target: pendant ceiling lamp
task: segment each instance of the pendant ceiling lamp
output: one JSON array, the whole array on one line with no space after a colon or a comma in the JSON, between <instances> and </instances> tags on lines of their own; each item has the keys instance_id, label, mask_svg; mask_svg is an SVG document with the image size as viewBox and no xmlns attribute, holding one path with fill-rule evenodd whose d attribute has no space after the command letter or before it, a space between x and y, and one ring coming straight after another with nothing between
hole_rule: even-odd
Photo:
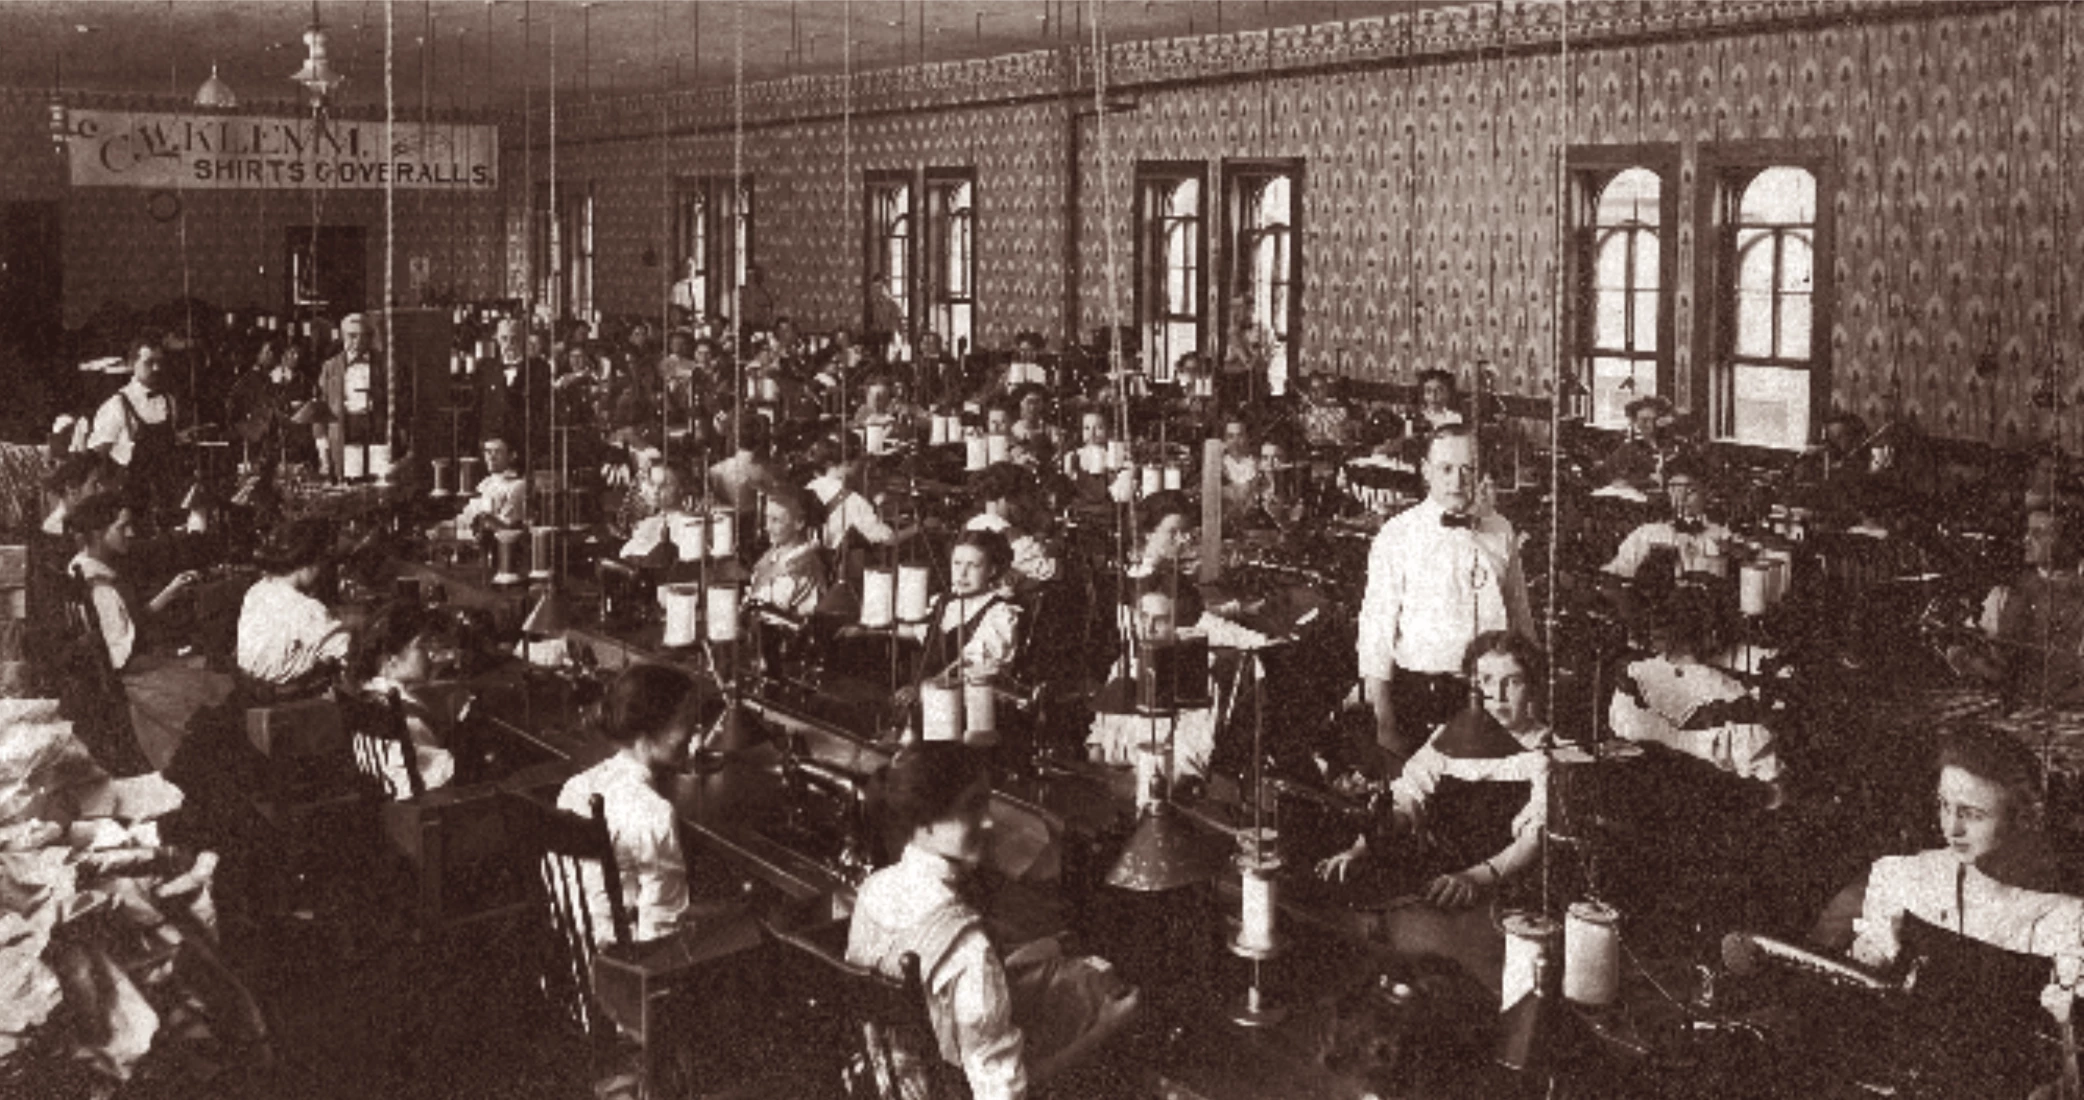
<instances>
[{"instance_id":1,"label":"pendant ceiling lamp","mask_svg":"<svg viewBox=\"0 0 2084 1100\"><path fill-rule=\"evenodd\" d=\"M334 69L329 59L327 34L320 19L317 0L312 1L312 20L303 37L307 50L307 58L304 65L290 77L306 89L314 107L322 106L331 94L346 83L346 77Z\"/></svg>"},{"instance_id":2,"label":"pendant ceiling lamp","mask_svg":"<svg viewBox=\"0 0 2084 1100\"><path fill-rule=\"evenodd\" d=\"M238 99L231 87L220 78L217 64L213 61L210 75L197 91L194 100L196 106L211 109L234 109L238 107Z\"/></svg>"}]
</instances>

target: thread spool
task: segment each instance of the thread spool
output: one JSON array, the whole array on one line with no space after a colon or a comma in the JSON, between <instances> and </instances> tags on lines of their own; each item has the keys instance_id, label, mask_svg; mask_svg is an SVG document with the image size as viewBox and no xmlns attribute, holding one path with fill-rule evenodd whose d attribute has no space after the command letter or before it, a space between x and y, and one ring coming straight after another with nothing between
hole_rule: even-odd
<instances>
[{"instance_id":1,"label":"thread spool","mask_svg":"<svg viewBox=\"0 0 2084 1100\"><path fill-rule=\"evenodd\" d=\"M860 625L874 629L888 628L893 625L895 617L895 574L886 567L871 567L864 570Z\"/></svg>"},{"instance_id":2,"label":"thread spool","mask_svg":"<svg viewBox=\"0 0 2084 1100\"><path fill-rule=\"evenodd\" d=\"M759 377L757 385L757 399L764 402L776 402L780 400L781 396L779 381L772 374L764 374Z\"/></svg>"},{"instance_id":3,"label":"thread spool","mask_svg":"<svg viewBox=\"0 0 2084 1100\"><path fill-rule=\"evenodd\" d=\"M995 693L990 683L964 682L962 692L964 741L978 745L991 745L997 742Z\"/></svg>"},{"instance_id":4,"label":"thread spool","mask_svg":"<svg viewBox=\"0 0 2084 1100\"><path fill-rule=\"evenodd\" d=\"M1760 556L1769 568L1768 606L1778 606L1786 597L1791 586L1792 570L1792 555L1789 551L1777 549L1762 550Z\"/></svg>"},{"instance_id":5,"label":"thread spool","mask_svg":"<svg viewBox=\"0 0 2084 1100\"><path fill-rule=\"evenodd\" d=\"M948 428L947 418L941 414L935 413L930 417L929 432L929 445L935 446L944 445L950 442Z\"/></svg>"},{"instance_id":6,"label":"thread spool","mask_svg":"<svg viewBox=\"0 0 2084 1100\"><path fill-rule=\"evenodd\" d=\"M462 493L474 493L479 482L482 478L483 463L481 457L465 456L458 459L458 475L457 492Z\"/></svg>"},{"instance_id":7,"label":"thread spool","mask_svg":"<svg viewBox=\"0 0 2084 1100\"><path fill-rule=\"evenodd\" d=\"M1183 472L1177 465L1167 464L1162 469L1162 486L1164 490L1173 491L1179 490L1182 486Z\"/></svg>"},{"instance_id":8,"label":"thread spool","mask_svg":"<svg viewBox=\"0 0 2084 1100\"><path fill-rule=\"evenodd\" d=\"M1611 907L1595 901L1582 901L1569 906L1565 918L1563 992L1565 998L1577 1004L1599 1007L1613 1004L1618 998L1620 975L1619 912Z\"/></svg>"},{"instance_id":9,"label":"thread spool","mask_svg":"<svg viewBox=\"0 0 2084 1100\"><path fill-rule=\"evenodd\" d=\"M1115 440L1108 442L1106 448L1106 470L1118 470L1128 466L1128 449L1125 441Z\"/></svg>"},{"instance_id":10,"label":"thread spool","mask_svg":"<svg viewBox=\"0 0 2084 1100\"><path fill-rule=\"evenodd\" d=\"M881 422L871 422L865 425L864 433L867 452L872 455L877 455L885 453L888 440L888 424Z\"/></svg>"},{"instance_id":11,"label":"thread spool","mask_svg":"<svg viewBox=\"0 0 2084 1100\"><path fill-rule=\"evenodd\" d=\"M712 642L734 642L739 636L739 594L737 585L717 583L709 586L707 594L707 638Z\"/></svg>"},{"instance_id":12,"label":"thread spool","mask_svg":"<svg viewBox=\"0 0 2084 1100\"><path fill-rule=\"evenodd\" d=\"M737 554L735 513L727 509L718 509L710 514L708 528L711 556L719 558L728 558Z\"/></svg>"},{"instance_id":13,"label":"thread spool","mask_svg":"<svg viewBox=\"0 0 2084 1100\"><path fill-rule=\"evenodd\" d=\"M430 495L437 498L444 498L454 494L450 478L453 465L451 459L437 458L432 460L432 477L433 485Z\"/></svg>"},{"instance_id":14,"label":"thread spool","mask_svg":"<svg viewBox=\"0 0 2084 1100\"><path fill-rule=\"evenodd\" d=\"M708 525L704 516L673 514L666 517L668 536L676 547L678 560L682 562L694 562L702 560L707 555L709 540Z\"/></svg>"},{"instance_id":15,"label":"thread spool","mask_svg":"<svg viewBox=\"0 0 2084 1100\"><path fill-rule=\"evenodd\" d=\"M1762 562L1747 562L1741 566L1739 592L1741 614L1748 616L1763 616L1769 608L1772 579L1770 564Z\"/></svg>"},{"instance_id":16,"label":"thread spool","mask_svg":"<svg viewBox=\"0 0 2084 1100\"><path fill-rule=\"evenodd\" d=\"M988 433L985 438L988 463L996 463L1008 461L1010 456L1011 437L1004 433Z\"/></svg>"},{"instance_id":17,"label":"thread spool","mask_svg":"<svg viewBox=\"0 0 2084 1100\"><path fill-rule=\"evenodd\" d=\"M387 483L391 469L391 447L387 444L371 444L367 450L368 473L380 483Z\"/></svg>"},{"instance_id":18,"label":"thread spool","mask_svg":"<svg viewBox=\"0 0 2084 1100\"><path fill-rule=\"evenodd\" d=\"M922 711L922 738L927 741L963 741L964 694L961 684L952 684L940 678L924 681L919 688Z\"/></svg>"},{"instance_id":19,"label":"thread spool","mask_svg":"<svg viewBox=\"0 0 2084 1100\"><path fill-rule=\"evenodd\" d=\"M531 579L546 580L552 576L555 557L555 539L559 529L553 526L535 526L530 528L531 544L531 568L529 575Z\"/></svg>"},{"instance_id":20,"label":"thread spool","mask_svg":"<svg viewBox=\"0 0 2084 1100\"><path fill-rule=\"evenodd\" d=\"M353 481L362 479L367 473L367 449L361 444L346 444L343 450L343 476L345 480Z\"/></svg>"},{"instance_id":21,"label":"thread spool","mask_svg":"<svg viewBox=\"0 0 2084 1100\"><path fill-rule=\"evenodd\" d=\"M1501 1011L1510 1009L1536 990L1537 982L1548 981L1556 969L1553 964L1562 930L1554 920L1537 913L1516 912L1506 915L1501 922L1505 937L1505 955L1501 984ZM1545 996L1550 990L1540 990Z\"/></svg>"},{"instance_id":22,"label":"thread spool","mask_svg":"<svg viewBox=\"0 0 2084 1100\"><path fill-rule=\"evenodd\" d=\"M1140 480L1140 489L1141 495L1148 497L1163 490L1163 469L1155 464L1142 466Z\"/></svg>"},{"instance_id":23,"label":"thread spool","mask_svg":"<svg viewBox=\"0 0 2084 1100\"><path fill-rule=\"evenodd\" d=\"M662 644L668 648L685 648L693 646L700 640L700 604L703 592L702 587L695 583L677 583L659 586L657 597L666 614Z\"/></svg>"},{"instance_id":24,"label":"thread spool","mask_svg":"<svg viewBox=\"0 0 2084 1100\"><path fill-rule=\"evenodd\" d=\"M518 569L519 545L525 533L517 528L501 528L494 533L497 549L497 568L491 582L496 585L519 584L524 580Z\"/></svg>"},{"instance_id":25,"label":"thread spool","mask_svg":"<svg viewBox=\"0 0 2084 1100\"><path fill-rule=\"evenodd\" d=\"M1237 862L1240 873L1241 907L1237 946L1250 952L1272 952L1276 946L1276 919L1278 899L1278 884L1274 877L1281 867L1281 861L1267 852L1239 855Z\"/></svg>"},{"instance_id":26,"label":"thread spool","mask_svg":"<svg viewBox=\"0 0 2084 1100\"><path fill-rule=\"evenodd\" d=\"M903 565L897 570L896 616L899 621L910 624L927 621L929 610L929 571L924 565Z\"/></svg>"},{"instance_id":27,"label":"thread spool","mask_svg":"<svg viewBox=\"0 0 2084 1100\"><path fill-rule=\"evenodd\" d=\"M981 435L974 434L965 436L965 471L975 471L984 469L990 463L989 444L986 438Z\"/></svg>"}]
</instances>

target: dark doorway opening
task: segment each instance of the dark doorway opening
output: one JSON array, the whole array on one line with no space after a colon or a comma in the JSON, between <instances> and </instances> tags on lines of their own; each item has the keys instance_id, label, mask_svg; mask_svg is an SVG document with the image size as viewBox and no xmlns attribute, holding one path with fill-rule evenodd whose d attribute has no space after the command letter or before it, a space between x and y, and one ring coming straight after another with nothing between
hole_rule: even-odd
<instances>
[{"instance_id":1,"label":"dark doorway opening","mask_svg":"<svg viewBox=\"0 0 2084 1100\"><path fill-rule=\"evenodd\" d=\"M56 412L69 406L77 383L71 365L62 361L63 319L63 269L60 206L54 202L18 202L0 204L0 391L14 396L0 403L0 437L23 440L41 439Z\"/></svg>"},{"instance_id":2,"label":"dark doorway opening","mask_svg":"<svg viewBox=\"0 0 2084 1100\"><path fill-rule=\"evenodd\" d=\"M366 230L359 226L290 226L286 231L284 270L288 279L286 300L291 303L292 312L300 316L319 316L334 320L350 312L360 311L366 306Z\"/></svg>"}]
</instances>

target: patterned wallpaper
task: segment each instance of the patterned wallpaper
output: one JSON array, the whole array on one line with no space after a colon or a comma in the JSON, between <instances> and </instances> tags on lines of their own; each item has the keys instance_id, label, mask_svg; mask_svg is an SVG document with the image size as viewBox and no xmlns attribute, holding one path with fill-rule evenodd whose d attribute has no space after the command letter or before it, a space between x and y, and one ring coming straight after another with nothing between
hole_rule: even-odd
<instances>
[{"instance_id":1,"label":"patterned wallpaper","mask_svg":"<svg viewBox=\"0 0 2084 1100\"><path fill-rule=\"evenodd\" d=\"M2048 406L2084 400L2075 363L2084 362L2084 219L2071 219L2076 184L2057 130L2084 117L2084 75L2075 64L2084 21L2061 5L1878 4L1868 0L1590 0L1570 4L1568 57L1560 48L1563 5L1514 0L1324 27L1115 45L1109 52L1110 97L1133 108L1106 116L1111 162L1102 169L1088 52L1064 51L857 75L852 170L973 164L979 169L981 318L986 341L1001 344L1019 327L1062 332L1066 91L1078 109L1077 331L1108 324L1107 246L1117 249L1122 320L1130 318L1132 178L1136 159L1304 158L1302 367L1401 380L1423 365L1465 370L1488 357L1508 390L1543 393L1554 374L1559 143L1676 145L1680 176L1665 187L1678 209L1673 305L1677 400L1695 406L1695 200L1702 144L1811 140L1834 150L1838 175L1832 403L1880 421L1897 405L1938 434L2013 442L2059 434L2084 447L2084 418ZM746 163L758 186L758 256L782 305L820 329L858 316L859 185L842 190L838 80L805 78L747 89ZM673 174L728 173L731 153L729 88L609 103L564 124L593 141L563 158L574 178L594 178L602 204L599 282L604 309L655 311L662 274L638 260L660 233L656 198L661 144Z\"/></svg>"},{"instance_id":2,"label":"patterned wallpaper","mask_svg":"<svg viewBox=\"0 0 2084 1100\"><path fill-rule=\"evenodd\" d=\"M1010 344L1013 333L1030 326L1052 331L1061 313L1062 204L1066 135L1061 104L1041 102L997 107L968 107L931 114L888 113L857 119L849 129L837 118L747 134L744 169L754 179L754 255L778 306L812 331L860 323L863 230L858 183L864 171L974 166L978 177L977 226L978 332L986 345ZM594 145L578 155L559 154L559 180L591 181L596 198L596 303L605 313L659 313L663 295L668 225L659 212L664 179L731 175L735 145L730 132L658 137L656 128L649 137ZM842 162L850 165L855 187L843 187ZM547 160L537 157L538 180L547 178ZM655 250L659 266L644 264L646 249Z\"/></svg>"}]
</instances>

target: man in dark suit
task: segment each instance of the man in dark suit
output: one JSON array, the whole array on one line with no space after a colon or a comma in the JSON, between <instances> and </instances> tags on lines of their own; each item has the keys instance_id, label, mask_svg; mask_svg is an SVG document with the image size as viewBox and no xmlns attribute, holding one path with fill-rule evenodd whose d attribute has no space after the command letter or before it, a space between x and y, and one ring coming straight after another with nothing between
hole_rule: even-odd
<instances>
[{"instance_id":1,"label":"man in dark suit","mask_svg":"<svg viewBox=\"0 0 2084 1100\"><path fill-rule=\"evenodd\" d=\"M519 322L513 319L500 320L495 333L498 356L477 362L475 384L479 414L479 432L482 439L497 435L512 442L520 451L522 469L549 456L551 375L548 363L539 357L525 355Z\"/></svg>"},{"instance_id":2,"label":"man in dark suit","mask_svg":"<svg viewBox=\"0 0 2084 1100\"><path fill-rule=\"evenodd\" d=\"M347 444L365 445L389 442L387 431L387 380L380 356L373 350L368 321L362 313L351 313L340 320L341 351L321 364L317 389L331 410L330 423L317 426L314 432L319 451L321 473L343 470L343 451Z\"/></svg>"}]
</instances>

